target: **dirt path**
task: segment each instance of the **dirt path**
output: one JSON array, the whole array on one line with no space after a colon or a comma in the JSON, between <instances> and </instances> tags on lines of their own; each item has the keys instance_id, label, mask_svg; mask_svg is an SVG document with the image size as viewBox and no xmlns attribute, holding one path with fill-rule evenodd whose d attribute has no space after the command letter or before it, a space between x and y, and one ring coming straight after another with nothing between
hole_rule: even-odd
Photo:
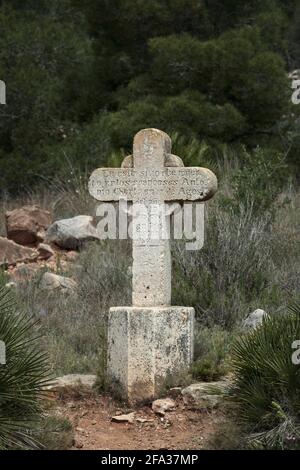
<instances>
[{"instance_id":1,"label":"dirt path","mask_svg":"<svg viewBox=\"0 0 300 470\"><path fill-rule=\"evenodd\" d=\"M91 397L78 400L66 399L59 402L56 413L69 419L73 424L75 431L75 439L73 449L94 450L100 450L151 449L155 450L200 449L205 447L207 440L222 420L222 416L216 412L209 413L190 410L186 409L180 397L176 401L176 410L167 413L164 417L158 416L153 412L150 406L142 406L136 409L130 409L116 403L108 396ZM112 421L113 416L131 412L135 413L133 423Z\"/></svg>"}]
</instances>

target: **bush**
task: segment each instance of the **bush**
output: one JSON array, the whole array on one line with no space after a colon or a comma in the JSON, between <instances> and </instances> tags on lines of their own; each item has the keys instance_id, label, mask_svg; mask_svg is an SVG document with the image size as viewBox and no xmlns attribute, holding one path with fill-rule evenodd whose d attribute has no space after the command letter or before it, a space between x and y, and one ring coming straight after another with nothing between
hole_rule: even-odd
<instances>
[{"instance_id":1,"label":"bush","mask_svg":"<svg viewBox=\"0 0 300 470\"><path fill-rule=\"evenodd\" d=\"M211 381L217 380L226 375L229 371L227 359L232 338L232 334L219 327L208 328L206 327L197 326L195 337L195 351L194 353L195 361L192 366L191 371L193 376L196 380Z\"/></svg>"},{"instance_id":2,"label":"bush","mask_svg":"<svg viewBox=\"0 0 300 470\"><path fill-rule=\"evenodd\" d=\"M48 450L66 450L71 448L73 444L74 436L74 430L72 425L70 421L66 418L61 417L57 416L48 416L43 419L39 426L37 430L37 438L43 447Z\"/></svg>"},{"instance_id":3,"label":"bush","mask_svg":"<svg viewBox=\"0 0 300 470\"><path fill-rule=\"evenodd\" d=\"M231 393L237 406L237 414L243 424L247 426L249 434L248 439L252 446L271 449L300 449L300 366L293 363L292 358L293 351L292 345L295 341L300 339L300 304L296 307L290 308L287 314L270 317L264 319L262 326L240 338L235 341L232 348L232 363L235 380Z\"/></svg>"},{"instance_id":4,"label":"bush","mask_svg":"<svg viewBox=\"0 0 300 470\"><path fill-rule=\"evenodd\" d=\"M0 291L0 339L4 342L6 349L6 364L0 366L0 449L15 448L26 448L35 446L36 444L32 436L32 432L41 412L41 399L42 391L49 378L49 374L46 355L40 351L38 344L38 336L31 333L35 326L32 319L23 314L17 314L14 309L14 302L3 287Z\"/></svg>"},{"instance_id":5,"label":"bush","mask_svg":"<svg viewBox=\"0 0 300 470\"><path fill-rule=\"evenodd\" d=\"M264 149L257 147L253 152L249 152L244 148L240 155L241 161L240 167L234 170L230 176L232 188L232 198L224 198L225 207L230 208L240 213L241 208L251 208L254 216L270 212L274 213L276 200L280 192L288 182L288 172L286 163L282 154L271 149Z\"/></svg>"}]
</instances>

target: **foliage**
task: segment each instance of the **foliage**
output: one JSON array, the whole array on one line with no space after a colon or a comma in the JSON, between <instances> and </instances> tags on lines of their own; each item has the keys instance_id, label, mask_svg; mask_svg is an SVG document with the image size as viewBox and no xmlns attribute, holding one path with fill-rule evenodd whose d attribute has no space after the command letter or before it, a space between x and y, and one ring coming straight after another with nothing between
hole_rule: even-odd
<instances>
[{"instance_id":1,"label":"foliage","mask_svg":"<svg viewBox=\"0 0 300 470\"><path fill-rule=\"evenodd\" d=\"M258 447L277 449L292 449L300 447L300 372L299 365L293 363L292 358L293 351L292 344L300 338L300 310L299 305L295 305L285 314L264 319L262 326L236 340L232 347L232 364L235 377L234 387L232 391L238 409L237 413L241 420L247 425L250 432L249 439L253 446Z\"/></svg>"},{"instance_id":2,"label":"foliage","mask_svg":"<svg viewBox=\"0 0 300 470\"><path fill-rule=\"evenodd\" d=\"M298 34L299 13L294 0L288 2L280 0L237 2L230 1L182 0L160 2L156 0L56 0L35 2L34 1L0 1L0 23L2 27L0 42L0 77L7 84L7 106L0 106L0 181L2 189L15 193L53 179L54 175L65 176L65 155L75 167L89 171L96 164L109 164L111 152L130 151L134 133L144 127L158 127L170 133L178 133L216 149L223 144L244 145L249 153L259 144L265 152L287 155L297 168L297 138L293 137L297 120L290 100L291 92L286 69L299 67ZM219 152L212 152L215 161Z\"/></svg>"},{"instance_id":3,"label":"foliage","mask_svg":"<svg viewBox=\"0 0 300 470\"><path fill-rule=\"evenodd\" d=\"M198 325L195 336L195 349L194 356L195 360L192 366L191 371L194 379L206 381L214 381L219 379L227 374L229 370L227 362L227 359L233 335L222 328L216 327L209 328Z\"/></svg>"},{"instance_id":4,"label":"foliage","mask_svg":"<svg viewBox=\"0 0 300 470\"><path fill-rule=\"evenodd\" d=\"M224 198L225 207L230 208L238 212L242 209L251 209L254 216L266 214L275 210L274 204L277 200L280 189L286 185L288 180L288 170L283 155L271 149L264 149L257 147L254 151L250 153L244 148L241 157L241 166L232 172L230 176L232 191L232 198Z\"/></svg>"},{"instance_id":5,"label":"foliage","mask_svg":"<svg viewBox=\"0 0 300 470\"><path fill-rule=\"evenodd\" d=\"M39 424L36 430L36 437L42 447L47 450L67 450L71 448L73 444L74 436L74 432L73 427L71 423L68 419L52 415L43 418Z\"/></svg>"},{"instance_id":6,"label":"foliage","mask_svg":"<svg viewBox=\"0 0 300 470\"><path fill-rule=\"evenodd\" d=\"M47 357L40 349L38 344L39 336L31 333L35 328L35 322L25 314L16 314L14 307L14 302L3 287L0 292L0 337L6 347L6 365L0 365L0 449L13 448L23 448L32 447L36 445L32 436L32 432L41 412L41 404L40 400L43 388L49 380L49 372L47 362Z\"/></svg>"}]
</instances>

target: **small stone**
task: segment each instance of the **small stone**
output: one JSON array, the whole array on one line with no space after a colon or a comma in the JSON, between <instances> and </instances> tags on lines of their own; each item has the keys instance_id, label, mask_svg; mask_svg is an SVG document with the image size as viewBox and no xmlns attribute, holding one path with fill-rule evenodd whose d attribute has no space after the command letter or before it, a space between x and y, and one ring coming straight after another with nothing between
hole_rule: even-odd
<instances>
[{"instance_id":1,"label":"small stone","mask_svg":"<svg viewBox=\"0 0 300 470\"><path fill-rule=\"evenodd\" d=\"M74 291L77 287L77 283L73 280L69 278L52 273L46 272L42 277L40 283L40 288L43 290L52 291L56 290L69 291Z\"/></svg>"},{"instance_id":2,"label":"small stone","mask_svg":"<svg viewBox=\"0 0 300 470\"><path fill-rule=\"evenodd\" d=\"M213 409L219 406L223 399L225 392L229 385L229 382L224 380L225 381L213 382L202 382L193 384L189 386L182 390L183 401L189 408L194 409Z\"/></svg>"},{"instance_id":3,"label":"small stone","mask_svg":"<svg viewBox=\"0 0 300 470\"><path fill-rule=\"evenodd\" d=\"M60 391L70 388L82 387L87 389L91 389L94 387L97 378L96 375L86 374L70 374L56 378L54 382L50 385L46 387L47 390Z\"/></svg>"},{"instance_id":4,"label":"small stone","mask_svg":"<svg viewBox=\"0 0 300 470\"><path fill-rule=\"evenodd\" d=\"M243 327L247 329L250 328L250 329L254 329L261 325L263 321L263 318L266 318L270 316L263 310L261 309L256 309L256 310L250 313L246 318L243 323Z\"/></svg>"},{"instance_id":5,"label":"small stone","mask_svg":"<svg viewBox=\"0 0 300 470\"><path fill-rule=\"evenodd\" d=\"M155 400L152 404L152 410L157 414L164 416L167 411L171 411L175 409L176 406L175 401L169 398L165 398L167 399L161 399Z\"/></svg>"},{"instance_id":6,"label":"small stone","mask_svg":"<svg viewBox=\"0 0 300 470\"><path fill-rule=\"evenodd\" d=\"M116 415L112 417L112 421L117 422L125 422L132 423L134 422L135 414L133 411L132 413L121 415Z\"/></svg>"},{"instance_id":7,"label":"small stone","mask_svg":"<svg viewBox=\"0 0 300 470\"><path fill-rule=\"evenodd\" d=\"M92 421L91 423L92 425L96 425L97 423L97 421Z\"/></svg>"},{"instance_id":8,"label":"small stone","mask_svg":"<svg viewBox=\"0 0 300 470\"><path fill-rule=\"evenodd\" d=\"M50 245L44 243L40 243L37 248L37 249L39 253L39 259L41 259L45 260L55 255L55 253L53 249L52 249Z\"/></svg>"},{"instance_id":9,"label":"small stone","mask_svg":"<svg viewBox=\"0 0 300 470\"><path fill-rule=\"evenodd\" d=\"M8 289L12 289L17 287L17 284L14 282L9 282L5 284L5 287Z\"/></svg>"},{"instance_id":10,"label":"small stone","mask_svg":"<svg viewBox=\"0 0 300 470\"><path fill-rule=\"evenodd\" d=\"M85 430L83 428L79 427L78 428L77 426L76 431L81 433L84 434L85 434Z\"/></svg>"}]
</instances>

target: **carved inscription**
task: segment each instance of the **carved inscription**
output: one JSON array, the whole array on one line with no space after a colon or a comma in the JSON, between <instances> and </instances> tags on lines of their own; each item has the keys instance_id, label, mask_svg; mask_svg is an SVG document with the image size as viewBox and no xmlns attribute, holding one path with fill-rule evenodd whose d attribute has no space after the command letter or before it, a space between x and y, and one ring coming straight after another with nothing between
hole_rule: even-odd
<instances>
[{"instance_id":1,"label":"carved inscription","mask_svg":"<svg viewBox=\"0 0 300 470\"><path fill-rule=\"evenodd\" d=\"M168 168L166 167L161 169L157 168L137 169L131 168L125 169L103 168L95 170L90 178L89 189L92 196L97 199L103 201L111 201L118 200L122 198L133 201L154 201L190 200L192 201L199 200L203 201L210 198L215 191L217 183L215 175L209 170L204 168Z\"/></svg>"}]
</instances>

